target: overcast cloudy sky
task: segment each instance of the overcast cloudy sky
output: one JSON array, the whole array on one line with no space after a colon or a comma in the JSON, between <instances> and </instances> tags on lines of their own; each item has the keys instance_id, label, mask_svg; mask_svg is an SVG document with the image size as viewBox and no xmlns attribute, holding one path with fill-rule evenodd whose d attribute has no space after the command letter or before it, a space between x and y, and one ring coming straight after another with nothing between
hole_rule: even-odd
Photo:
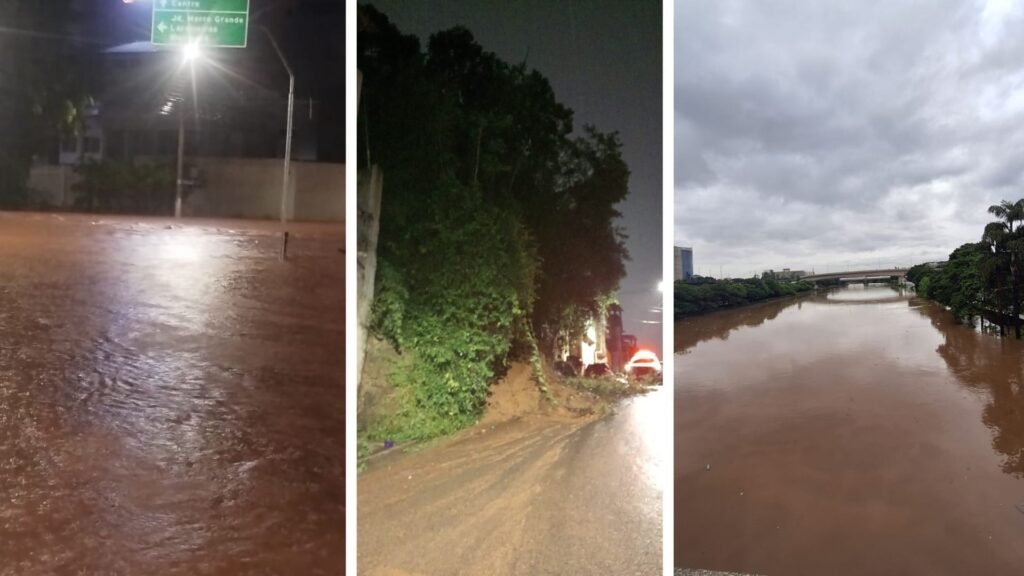
<instances>
[{"instance_id":1,"label":"overcast cloudy sky","mask_svg":"<svg viewBox=\"0 0 1024 576\"><path fill-rule=\"evenodd\" d=\"M930 0L926 1L682 0L675 5L675 225L676 245L693 245L697 274L745 276L771 268L834 270L844 267L908 265L943 258L961 243L979 241L991 204L1024 196L1024 6L1015 1Z\"/></svg>"}]
</instances>

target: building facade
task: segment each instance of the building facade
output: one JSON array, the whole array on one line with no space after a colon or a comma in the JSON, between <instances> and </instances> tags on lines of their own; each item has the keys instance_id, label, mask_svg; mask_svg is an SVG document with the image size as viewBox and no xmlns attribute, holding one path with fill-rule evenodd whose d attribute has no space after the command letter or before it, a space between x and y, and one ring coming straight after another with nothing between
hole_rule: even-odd
<instances>
[{"instance_id":1,"label":"building facade","mask_svg":"<svg viewBox=\"0 0 1024 576\"><path fill-rule=\"evenodd\" d=\"M802 270L792 270L788 268L784 268L782 271L766 270L763 275L765 277L773 277L775 280L791 282L798 281L808 274Z\"/></svg>"},{"instance_id":2,"label":"building facade","mask_svg":"<svg viewBox=\"0 0 1024 576\"><path fill-rule=\"evenodd\" d=\"M676 246L674 249L674 280L687 280L693 277L693 249L690 247L682 247Z\"/></svg>"}]
</instances>

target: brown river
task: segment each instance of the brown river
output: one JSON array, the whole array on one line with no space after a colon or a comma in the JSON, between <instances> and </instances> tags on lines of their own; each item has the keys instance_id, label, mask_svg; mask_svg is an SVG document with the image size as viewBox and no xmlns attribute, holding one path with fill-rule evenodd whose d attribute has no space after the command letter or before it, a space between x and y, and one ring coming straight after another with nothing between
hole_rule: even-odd
<instances>
[{"instance_id":1,"label":"brown river","mask_svg":"<svg viewBox=\"0 0 1024 576\"><path fill-rule=\"evenodd\" d=\"M0 575L341 574L344 566L344 281L342 225L292 225L292 259L280 263L275 225L225 221L182 221L0 213Z\"/></svg>"},{"instance_id":2,"label":"brown river","mask_svg":"<svg viewBox=\"0 0 1024 576\"><path fill-rule=\"evenodd\" d=\"M674 558L678 567L774 575L1024 575L1024 344L960 326L942 307L885 286L859 285L793 300L779 301L684 320L676 324Z\"/></svg>"}]
</instances>

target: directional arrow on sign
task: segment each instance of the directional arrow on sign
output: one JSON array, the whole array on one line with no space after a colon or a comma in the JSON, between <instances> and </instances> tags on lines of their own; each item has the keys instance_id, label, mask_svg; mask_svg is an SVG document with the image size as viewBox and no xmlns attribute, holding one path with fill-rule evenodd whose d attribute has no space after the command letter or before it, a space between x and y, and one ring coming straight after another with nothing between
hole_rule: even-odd
<instances>
[{"instance_id":1,"label":"directional arrow on sign","mask_svg":"<svg viewBox=\"0 0 1024 576\"><path fill-rule=\"evenodd\" d=\"M157 27L157 28L161 33L165 32L167 28L166 23L162 22L160 22Z\"/></svg>"}]
</instances>

